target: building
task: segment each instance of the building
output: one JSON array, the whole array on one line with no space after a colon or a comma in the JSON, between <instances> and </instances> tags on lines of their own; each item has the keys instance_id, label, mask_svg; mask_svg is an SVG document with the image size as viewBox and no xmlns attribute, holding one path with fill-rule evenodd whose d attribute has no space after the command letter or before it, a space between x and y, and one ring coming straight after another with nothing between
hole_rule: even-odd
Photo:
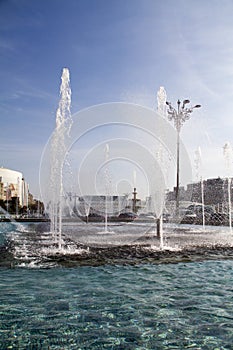
<instances>
[{"instance_id":1,"label":"building","mask_svg":"<svg viewBox=\"0 0 233 350\"><path fill-rule=\"evenodd\" d=\"M78 200L76 200L75 207L75 211L84 216L91 214L105 215L106 208L108 213L110 215L117 215L126 208L128 203L127 198L127 196L120 196L112 195L114 196L96 195L86 195L84 196L78 197Z\"/></svg>"},{"instance_id":2,"label":"building","mask_svg":"<svg viewBox=\"0 0 233 350\"><path fill-rule=\"evenodd\" d=\"M195 203L202 203L202 184L203 185L204 203L205 205L209 205L213 207L216 211L221 212L227 210L228 202L228 179L217 177L219 178L208 179L203 181L203 184L199 182L190 184L188 184L186 189L182 187L179 199L182 201L189 201ZM172 191L168 192L167 197L167 202L175 201L175 193L176 188ZM233 179L229 179L231 180L231 185L230 189L231 193L231 198L233 201Z\"/></svg>"},{"instance_id":3,"label":"building","mask_svg":"<svg viewBox=\"0 0 233 350\"><path fill-rule=\"evenodd\" d=\"M22 206L28 206L28 185L25 181L22 173L21 172L1 167L0 170L0 199L4 201L9 201L13 199L11 198L18 198L19 205Z\"/></svg>"}]
</instances>

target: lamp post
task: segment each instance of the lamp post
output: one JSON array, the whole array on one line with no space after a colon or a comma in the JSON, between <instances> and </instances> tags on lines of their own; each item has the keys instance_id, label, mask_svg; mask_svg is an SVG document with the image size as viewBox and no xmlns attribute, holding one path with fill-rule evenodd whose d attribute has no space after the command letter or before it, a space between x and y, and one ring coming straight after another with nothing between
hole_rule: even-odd
<instances>
[{"instance_id":1,"label":"lamp post","mask_svg":"<svg viewBox=\"0 0 233 350\"><path fill-rule=\"evenodd\" d=\"M166 101L167 108L168 118L170 121L174 120L174 125L176 129L177 133L177 163L176 184L176 215L178 218L179 214L179 188L180 158L180 154L179 156L180 150L180 134L181 128L185 121L189 119L191 114L195 108L199 108L202 106L200 105L196 105L192 107L185 106L191 102L187 99L186 99L182 102L182 106L180 100L177 101L177 109L174 108L171 104L171 103Z\"/></svg>"}]
</instances>

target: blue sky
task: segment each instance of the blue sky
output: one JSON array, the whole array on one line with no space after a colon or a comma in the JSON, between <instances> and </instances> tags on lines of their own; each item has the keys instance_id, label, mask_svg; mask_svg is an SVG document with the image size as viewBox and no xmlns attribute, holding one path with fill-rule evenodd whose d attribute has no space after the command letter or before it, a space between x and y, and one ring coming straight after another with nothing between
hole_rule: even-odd
<instances>
[{"instance_id":1,"label":"blue sky","mask_svg":"<svg viewBox=\"0 0 233 350\"><path fill-rule=\"evenodd\" d=\"M72 113L95 104L118 101L135 102L152 108L156 107L156 95L160 85L165 87L169 101L175 103L177 99L189 98L194 104L200 103L203 108L194 112L191 118L182 128L182 136L192 159L195 149L201 146L203 162L203 177L224 176L223 144L227 141L233 143L232 131L233 127L233 21L233 0L163 0L50 0L42 1L20 0L0 0L0 116L1 120L0 135L0 165L23 172L30 185L32 193L38 195L38 176L41 153L55 125L55 115L59 99L60 76L63 67L70 68L72 95Z\"/></svg>"}]
</instances>

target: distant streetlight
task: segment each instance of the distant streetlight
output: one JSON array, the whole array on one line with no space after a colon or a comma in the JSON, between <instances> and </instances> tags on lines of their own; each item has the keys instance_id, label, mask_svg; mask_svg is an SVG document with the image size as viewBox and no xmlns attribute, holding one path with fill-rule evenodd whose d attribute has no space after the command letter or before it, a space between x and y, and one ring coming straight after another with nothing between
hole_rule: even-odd
<instances>
[{"instance_id":1,"label":"distant streetlight","mask_svg":"<svg viewBox=\"0 0 233 350\"><path fill-rule=\"evenodd\" d=\"M191 114L195 108L199 108L202 106L200 105L196 105L192 107L186 107L186 105L190 103L190 100L186 99L182 102L182 106L180 100L177 101L177 109L174 108L171 104L171 103L166 101L167 108L168 118L170 121L174 120L174 125L176 129L177 133L177 164L176 185L176 215L179 216L179 181L180 163L179 156L180 150L179 152L180 144L180 134L181 128L185 121L189 119Z\"/></svg>"}]
</instances>

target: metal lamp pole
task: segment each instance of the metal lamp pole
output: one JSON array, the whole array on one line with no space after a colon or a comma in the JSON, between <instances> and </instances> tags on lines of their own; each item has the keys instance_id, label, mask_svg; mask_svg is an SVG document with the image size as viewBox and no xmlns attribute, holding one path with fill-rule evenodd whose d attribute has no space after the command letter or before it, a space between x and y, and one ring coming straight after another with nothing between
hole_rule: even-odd
<instances>
[{"instance_id":1,"label":"metal lamp pole","mask_svg":"<svg viewBox=\"0 0 233 350\"><path fill-rule=\"evenodd\" d=\"M180 168L180 134L181 128L185 121L189 119L191 114L195 108L199 108L202 106L200 105L196 105L192 107L187 107L185 106L191 102L187 99L186 99L182 102L182 106L180 100L177 101L177 109L174 108L171 104L171 103L166 101L167 108L168 118L170 121L174 120L174 125L176 129L177 133L177 163L176 184L176 215L178 218L179 214L179 188L180 180L179 182Z\"/></svg>"}]
</instances>

